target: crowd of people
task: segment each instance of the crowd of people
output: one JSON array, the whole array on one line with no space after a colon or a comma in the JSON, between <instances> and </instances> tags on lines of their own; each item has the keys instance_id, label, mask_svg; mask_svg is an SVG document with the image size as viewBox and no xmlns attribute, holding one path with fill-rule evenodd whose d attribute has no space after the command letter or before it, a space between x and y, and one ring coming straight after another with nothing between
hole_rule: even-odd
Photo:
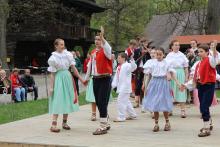
<instances>
[{"instance_id":1,"label":"crowd of people","mask_svg":"<svg viewBox=\"0 0 220 147\"><path fill-rule=\"evenodd\" d=\"M0 93L3 94L11 94L13 99L15 103L24 102L22 101L27 101L27 93L32 92L33 92L34 96L34 100L37 100L38 98L38 88L35 83L35 81L33 77L30 72L30 69L26 69L24 70L24 74L19 74L19 70L18 68L14 68L9 76L7 76L6 72L3 68L2 70L2 63L0 63Z\"/></svg>"},{"instance_id":2,"label":"crowd of people","mask_svg":"<svg viewBox=\"0 0 220 147\"><path fill-rule=\"evenodd\" d=\"M48 61L49 66L48 70L51 74L50 102L49 113L53 115L52 121L51 132L61 132L57 125L58 114L63 114L63 129L69 130L70 128L67 123L68 114L79 110L78 99L78 90L75 85L78 79L87 87L86 94L86 100L92 104L92 113L91 120L96 122L96 107L98 108L100 121L100 125L93 133L93 135L102 135L107 133L112 128L109 121L108 104L111 99L111 89L113 89L118 93L117 104L118 115L113 122L123 122L127 120L132 120L138 117L134 108L141 107L143 114L147 111L151 113L155 123L153 129L154 133L159 131L159 112L163 112L165 119L164 131L171 131L171 125L169 117L173 115L173 109L174 103L178 103L180 108L180 114L181 118L186 118L186 103L189 98L199 107L204 126L199 132L198 136L201 137L209 136L213 128L213 125L209 108L212 104L216 106L217 102L214 92L216 80L219 80L219 76L216 71L216 66L220 60L220 55L217 51L217 41L212 41L209 46L206 44L199 44L195 39L190 41L191 47L184 54L180 50L180 44L178 40L173 40L170 44L168 55L163 48L151 46L151 43L146 38L134 39L129 42L128 47L125 51L118 54L116 63L115 57L112 53L112 49L110 45L104 38L104 30L102 27L100 34L95 37L95 47L87 57L82 68L77 68L77 61L74 57L74 53L69 52L65 47L65 43L63 39L56 39L54 43L55 50L52 54ZM82 70L87 73L84 79L80 76L78 70ZM135 96L135 103L133 107L129 98ZM69 71L70 67L75 78L72 77Z\"/></svg>"}]
</instances>

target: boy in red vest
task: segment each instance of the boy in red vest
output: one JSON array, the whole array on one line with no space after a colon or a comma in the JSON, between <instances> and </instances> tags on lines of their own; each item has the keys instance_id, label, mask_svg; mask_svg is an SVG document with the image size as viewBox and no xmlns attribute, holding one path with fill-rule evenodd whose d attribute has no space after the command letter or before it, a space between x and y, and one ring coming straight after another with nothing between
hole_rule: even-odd
<instances>
[{"instance_id":1,"label":"boy in red vest","mask_svg":"<svg viewBox=\"0 0 220 147\"><path fill-rule=\"evenodd\" d=\"M201 129L199 134L197 135L200 137L205 137L210 135L213 128L212 124L212 120L210 118L210 114L209 107L211 106L213 99L215 87L216 77L216 70L215 68L217 64L217 53L216 48L214 49L213 54L214 55L209 55L209 46L205 44L201 44L198 48L198 55L200 56L201 60L196 67L195 73L194 76L194 82L196 82L198 90L198 92L200 103L200 111L202 114L202 118L204 123L204 127Z\"/></svg>"},{"instance_id":2,"label":"boy in red vest","mask_svg":"<svg viewBox=\"0 0 220 147\"><path fill-rule=\"evenodd\" d=\"M136 49L137 45L137 41L133 39L131 40L130 40L128 48L125 50L125 54L126 53L128 58L130 58L131 55L134 54L134 50Z\"/></svg>"},{"instance_id":3,"label":"boy in red vest","mask_svg":"<svg viewBox=\"0 0 220 147\"><path fill-rule=\"evenodd\" d=\"M111 76L113 71L112 66L112 51L111 47L108 42L104 39L104 30L101 26L101 31L100 35L95 37L95 43L96 47L91 53L91 58L88 64L88 68L86 76L86 80L88 81L90 75L94 76L93 77L93 86L95 99L100 115L100 126L94 133L93 131L93 135L99 135L106 134L109 129L110 129L110 125L108 122L108 113L107 109L111 90Z\"/></svg>"}]
</instances>

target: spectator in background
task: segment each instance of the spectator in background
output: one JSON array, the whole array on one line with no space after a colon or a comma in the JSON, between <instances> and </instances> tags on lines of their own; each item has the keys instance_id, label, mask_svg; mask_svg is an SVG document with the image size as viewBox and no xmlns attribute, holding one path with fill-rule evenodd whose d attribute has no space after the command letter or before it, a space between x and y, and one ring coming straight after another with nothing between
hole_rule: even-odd
<instances>
[{"instance_id":1,"label":"spectator in background","mask_svg":"<svg viewBox=\"0 0 220 147\"><path fill-rule=\"evenodd\" d=\"M72 53L75 60L76 64L75 66L79 73L83 72L82 71L82 65L80 57L81 57L80 54L80 52L79 51L75 52L73 51ZM73 75L75 81L77 92L78 96L79 94L79 89L78 78L73 74L71 75ZM72 73L72 70L71 72Z\"/></svg>"},{"instance_id":2,"label":"spectator in background","mask_svg":"<svg viewBox=\"0 0 220 147\"><path fill-rule=\"evenodd\" d=\"M136 49L135 48L134 54L134 58L136 62L137 66L137 69L135 71L135 79L136 83L135 88L135 101L134 108L138 108L141 103L142 103L143 93L141 87L142 89L143 79L144 81L143 65L150 59L151 59L149 47L149 43L147 39L144 36L140 41L140 47Z\"/></svg>"},{"instance_id":3,"label":"spectator in background","mask_svg":"<svg viewBox=\"0 0 220 147\"><path fill-rule=\"evenodd\" d=\"M22 85L25 89L25 98L27 101L27 93L30 92L34 92L34 100L37 100L38 96L38 88L35 84L35 80L34 80L33 76L30 75L30 69L25 69L25 73L24 74L21 78L21 81Z\"/></svg>"},{"instance_id":4,"label":"spectator in background","mask_svg":"<svg viewBox=\"0 0 220 147\"><path fill-rule=\"evenodd\" d=\"M19 102L24 101L25 95L25 90L22 86L19 78L19 70L16 68L14 68L10 77L12 85L12 93L15 97L15 102Z\"/></svg>"},{"instance_id":5,"label":"spectator in background","mask_svg":"<svg viewBox=\"0 0 220 147\"><path fill-rule=\"evenodd\" d=\"M87 71L88 66L87 68L87 66L89 62L91 56L89 52L87 55L87 57L84 61L83 68L83 72L86 73Z\"/></svg>"},{"instance_id":6,"label":"spectator in background","mask_svg":"<svg viewBox=\"0 0 220 147\"><path fill-rule=\"evenodd\" d=\"M75 52L77 57L78 57L78 60L79 58L82 65L84 59L83 56L82 57L80 51L76 50L78 51Z\"/></svg>"},{"instance_id":7,"label":"spectator in background","mask_svg":"<svg viewBox=\"0 0 220 147\"><path fill-rule=\"evenodd\" d=\"M187 57L189 61L189 70L198 60L199 62L198 49L197 44L197 40L193 39L190 41L191 48L187 50Z\"/></svg>"},{"instance_id":8,"label":"spectator in background","mask_svg":"<svg viewBox=\"0 0 220 147\"><path fill-rule=\"evenodd\" d=\"M7 94L9 92L10 88L10 82L8 78L7 77L5 70L2 69L2 63L0 60L0 89L1 87L0 91L1 95L2 93Z\"/></svg>"},{"instance_id":9,"label":"spectator in background","mask_svg":"<svg viewBox=\"0 0 220 147\"><path fill-rule=\"evenodd\" d=\"M32 60L32 64L31 62L32 66L37 67L39 67L39 64L36 58L34 57Z\"/></svg>"},{"instance_id":10,"label":"spectator in background","mask_svg":"<svg viewBox=\"0 0 220 147\"><path fill-rule=\"evenodd\" d=\"M134 51L136 48L138 44L139 43L135 40L133 39L131 40L130 41L128 47L125 51L125 52L127 55L129 59L130 57L134 52Z\"/></svg>"}]
</instances>

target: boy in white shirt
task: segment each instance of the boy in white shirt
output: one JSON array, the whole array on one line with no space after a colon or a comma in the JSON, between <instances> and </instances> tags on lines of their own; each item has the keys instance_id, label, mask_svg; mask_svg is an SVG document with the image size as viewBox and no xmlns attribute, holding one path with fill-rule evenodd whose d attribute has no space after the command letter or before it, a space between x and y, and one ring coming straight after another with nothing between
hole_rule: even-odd
<instances>
[{"instance_id":1,"label":"boy in white shirt","mask_svg":"<svg viewBox=\"0 0 220 147\"><path fill-rule=\"evenodd\" d=\"M131 91L132 93L131 79L132 73L137 67L133 58L133 56L131 56L131 59L129 64L127 61L127 55L124 53L120 53L118 56L118 61L119 65L117 68L117 70L112 83L112 88L117 88L118 98L117 102L118 116L116 120L113 121L116 122L123 122L127 119L134 119L138 116L137 115L133 108L133 107L129 99L130 95ZM128 115L128 117L126 118L126 112Z\"/></svg>"}]
</instances>

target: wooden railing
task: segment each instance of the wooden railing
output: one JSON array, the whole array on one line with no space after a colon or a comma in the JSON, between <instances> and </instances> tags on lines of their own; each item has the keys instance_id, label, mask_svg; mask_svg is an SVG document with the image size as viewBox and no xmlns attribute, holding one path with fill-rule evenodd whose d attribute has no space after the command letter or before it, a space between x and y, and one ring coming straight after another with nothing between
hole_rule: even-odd
<instances>
[{"instance_id":1,"label":"wooden railing","mask_svg":"<svg viewBox=\"0 0 220 147\"><path fill-rule=\"evenodd\" d=\"M83 26L79 26L64 24L59 24L51 28L49 28L49 29L51 33L49 33L53 36L56 36L54 35L61 37L65 39L73 39L77 40L79 39L83 39L87 41L94 41L95 34L96 35L99 31L100 30L90 28L90 27Z\"/></svg>"},{"instance_id":2,"label":"wooden railing","mask_svg":"<svg viewBox=\"0 0 220 147\"><path fill-rule=\"evenodd\" d=\"M45 29L40 29L40 30L37 28L29 30L27 28L27 30L15 33L10 33L10 32L7 34L9 38L21 41L25 41L44 40L50 40L55 38L60 37L64 39L75 39L73 40L83 39L86 41L94 41L94 39L95 35L100 31L86 26L81 26L65 24L59 23L61 24L49 25L44 28Z\"/></svg>"}]
</instances>

